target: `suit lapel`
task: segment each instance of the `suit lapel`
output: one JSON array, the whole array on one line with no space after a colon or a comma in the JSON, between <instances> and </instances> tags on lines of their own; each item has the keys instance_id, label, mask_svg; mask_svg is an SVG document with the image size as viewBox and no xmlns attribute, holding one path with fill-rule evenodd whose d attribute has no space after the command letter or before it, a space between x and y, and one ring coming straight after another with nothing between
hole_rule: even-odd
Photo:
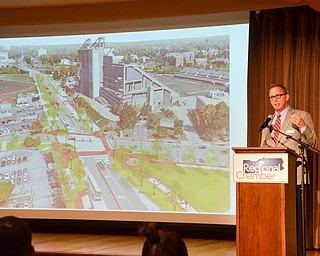
<instances>
[{"instance_id":1,"label":"suit lapel","mask_svg":"<svg viewBox=\"0 0 320 256\"><path fill-rule=\"evenodd\" d=\"M289 107L289 109L283 122L281 126L281 132L285 134L287 129L288 129L291 124L290 120L290 116L296 111L291 107ZM278 140L281 140L284 135L280 133L279 136Z\"/></svg>"}]
</instances>

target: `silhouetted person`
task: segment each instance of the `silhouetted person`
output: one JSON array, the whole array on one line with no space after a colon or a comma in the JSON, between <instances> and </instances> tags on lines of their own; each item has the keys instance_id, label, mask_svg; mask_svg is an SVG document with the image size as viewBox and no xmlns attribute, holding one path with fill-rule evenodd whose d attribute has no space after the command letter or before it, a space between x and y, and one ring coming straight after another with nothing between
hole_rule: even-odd
<instances>
[{"instance_id":1,"label":"silhouetted person","mask_svg":"<svg viewBox=\"0 0 320 256\"><path fill-rule=\"evenodd\" d=\"M32 244L32 233L28 225L22 220L17 217L13 216L6 216L1 218L0 219L0 255L7 256L30 256L35 255L34 248Z\"/></svg>"},{"instance_id":2,"label":"silhouetted person","mask_svg":"<svg viewBox=\"0 0 320 256\"><path fill-rule=\"evenodd\" d=\"M142 256L188 256L187 248L181 236L177 233L172 231L168 231L159 229L155 223L151 223L139 228L138 235L145 238L143 247L142 252Z\"/></svg>"}]
</instances>

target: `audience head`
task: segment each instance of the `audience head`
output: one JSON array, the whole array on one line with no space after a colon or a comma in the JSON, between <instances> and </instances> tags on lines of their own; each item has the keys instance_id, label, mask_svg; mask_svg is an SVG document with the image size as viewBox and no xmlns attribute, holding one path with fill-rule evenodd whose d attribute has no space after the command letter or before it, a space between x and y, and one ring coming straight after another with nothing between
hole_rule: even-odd
<instances>
[{"instance_id":1,"label":"audience head","mask_svg":"<svg viewBox=\"0 0 320 256\"><path fill-rule=\"evenodd\" d=\"M159 229L155 223L151 223L139 228L138 235L145 238L145 239L142 251L142 256L188 256L187 248L181 236L177 233L172 231L168 231Z\"/></svg>"},{"instance_id":2,"label":"audience head","mask_svg":"<svg viewBox=\"0 0 320 256\"><path fill-rule=\"evenodd\" d=\"M34 248L32 245L32 233L30 229L26 223L21 219L17 217L13 216L7 216L0 218L0 255L11 256L29 256L34 255Z\"/></svg>"}]
</instances>

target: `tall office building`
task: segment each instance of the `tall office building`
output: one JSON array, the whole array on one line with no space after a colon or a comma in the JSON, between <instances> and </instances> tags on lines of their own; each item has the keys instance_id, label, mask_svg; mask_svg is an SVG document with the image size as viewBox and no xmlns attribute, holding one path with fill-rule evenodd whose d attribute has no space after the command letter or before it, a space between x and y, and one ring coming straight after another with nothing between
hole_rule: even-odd
<instances>
[{"instance_id":1,"label":"tall office building","mask_svg":"<svg viewBox=\"0 0 320 256\"><path fill-rule=\"evenodd\" d=\"M88 97L94 99L99 96L100 87L102 86L102 81L103 77L102 70L102 66L103 56L105 51L105 47L104 38L100 37L93 43L88 38L78 51L79 58L80 62L80 93L82 93Z\"/></svg>"}]
</instances>

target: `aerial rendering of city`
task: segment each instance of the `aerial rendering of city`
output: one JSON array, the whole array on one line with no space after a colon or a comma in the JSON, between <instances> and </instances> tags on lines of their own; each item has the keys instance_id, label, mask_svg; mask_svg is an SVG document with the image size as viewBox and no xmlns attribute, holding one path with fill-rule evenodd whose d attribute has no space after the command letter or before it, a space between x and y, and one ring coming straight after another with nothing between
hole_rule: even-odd
<instances>
[{"instance_id":1,"label":"aerial rendering of city","mask_svg":"<svg viewBox=\"0 0 320 256\"><path fill-rule=\"evenodd\" d=\"M182 37L177 33L176 38L132 41L109 41L106 35L91 36L72 44L56 41L48 37L47 43L31 44L17 39L17 43L5 44L0 42L0 208L47 209L93 209L119 211L147 211L201 213L225 213L230 211L230 148L229 85L230 48L228 35L207 35L202 37Z\"/></svg>"}]
</instances>

